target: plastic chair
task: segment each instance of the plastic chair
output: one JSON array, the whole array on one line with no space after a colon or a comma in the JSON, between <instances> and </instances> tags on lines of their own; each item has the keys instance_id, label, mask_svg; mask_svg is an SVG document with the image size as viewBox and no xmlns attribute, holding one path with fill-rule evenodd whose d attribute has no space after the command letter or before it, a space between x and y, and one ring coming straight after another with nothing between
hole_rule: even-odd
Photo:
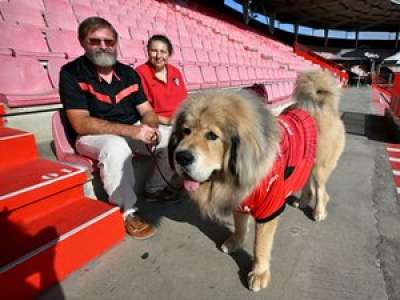
<instances>
[{"instance_id":1,"label":"plastic chair","mask_svg":"<svg viewBox=\"0 0 400 300\"><path fill-rule=\"evenodd\" d=\"M83 156L78 154L77 153L71 144L70 140L68 138L68 134L66 128L62 119L60 111L58 111L53 114L51 122L52 126L52 135L57 159L61 161L78 165L86 168L88 171L93 172L97 170L95 162L89 158Z\"/></svg>"},{"instance_id":2,"label":"plastic chair","mask_svg":"<svg viewBox=\"0 0 400 300\"><path fill-rule=\"evenodd\" d=\"M186 85L189 90L191 90L200 89L202 84L203 84L203 79L199 67L194 65L184 65L183 68L184 73L186 80Z\"/></svg>"},{"instance_id":3,"label":"plastic chair","mask_svg":"<svg viewBox=\"0 0 400 300\"><path fill-rule=\"evenodd\" d=\"M51 86L48 75L45 69L36 59L27 57L19 57L17 58L4 56L0 56L0 64L2 67L2 71L0 74L0 102L6 103L10 107L22 107L36 105L41 105L55 103L59 103L59 96L56 90Z\"/></svg>"},{"instance_id":4,"label":"plastic chair","mask_svg":"<svg viewBox=\"0 0 400 300\"><path fill-rule=\"evenodd\" d=\"M76 32L72 31L62 31L51 29L47 30L47 39L49 47L51 52L60 53L65 53L68 58L75 58L83 54L84 51L79 43Z\"/></svg>"},{"instance_id":5,"label":"plastic chair","mask_svg":"<svg viewBox=\"0 0 400 300\"><path fill-rule=\"evenodd\" d=\"M0 24L0 32L2 32L2 36L0 40L0 49L9 49L13 55L18 56L27 56L34 57L42 59L46 59L50 57L65 57L65 54L61 53L51 53L40 29L35 27Z\"/></svg>"},{"instance_id":6,"label":"plastic chair","mask_svg":"<svg viewBox=\"0 0 400 300\"><path fill-rule=\"evenodd\" d=\"M0 11L3 16L5 21L10 24L27 24L43 28L47 27L42 16L40 9L35 8L28 6L22 5L18 3L6 2L0 2Z\"/></svg>"}]
</instances>

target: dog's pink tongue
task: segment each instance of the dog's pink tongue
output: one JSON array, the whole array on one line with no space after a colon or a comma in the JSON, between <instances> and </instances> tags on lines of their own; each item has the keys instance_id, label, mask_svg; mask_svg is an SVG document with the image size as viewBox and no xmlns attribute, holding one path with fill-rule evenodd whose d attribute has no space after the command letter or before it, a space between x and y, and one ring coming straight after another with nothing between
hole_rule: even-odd
<instances>
[{"instance_id":1,"label":"dog's pink tongue","mask_svg":"<svg viewBox=\"0 0 400 300\"><path fill-rule=\"evenodd\" d=\"M199 188L200 184L200 183L195 181L189 180L184 180L184 188L188 191L192 192Z\"/></svg>"}]
</instances>

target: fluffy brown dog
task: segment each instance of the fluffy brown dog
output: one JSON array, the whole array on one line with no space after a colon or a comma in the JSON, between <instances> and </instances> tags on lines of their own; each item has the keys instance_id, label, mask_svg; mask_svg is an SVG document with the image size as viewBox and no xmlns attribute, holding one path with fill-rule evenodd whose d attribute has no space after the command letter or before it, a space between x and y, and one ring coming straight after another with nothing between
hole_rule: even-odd
<instances>
[{"instance_id":1,"label":"fluffy brown dog","mask_svg":"<svg viewBox=\"0 0 400 300\"><path fill-rule=\"evenodd\" d=\"M286 110L278 117L273 116L255 95L246 93L219 92L198 94L186 101L177 114L169 146L170 159L179 175L183 177L185 187L204 215L216 217L233 213L236 231L222 244L221 249L227 253L238 249L245 239L249 214L256 219L253 267L248 277L249 288L254 291L267 287L270 280L270 260L272 245L278 222L278 215L283 211L285 198L297 191L303 189L298 205L303 205L310 200L316 203L313 214L316 221L321 221L327 217L326 205L329 199L325 186L343 150L345 141L345 131L338 112L339 94L336 83L332 76L322 71L312 71L299 75L294 93L296 103Z\"/></svg>"}]
</instances>

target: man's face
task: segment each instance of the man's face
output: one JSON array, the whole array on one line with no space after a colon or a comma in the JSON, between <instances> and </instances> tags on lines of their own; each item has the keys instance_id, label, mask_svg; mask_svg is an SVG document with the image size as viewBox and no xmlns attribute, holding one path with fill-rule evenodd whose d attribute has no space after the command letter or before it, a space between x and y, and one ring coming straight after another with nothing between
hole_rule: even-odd
<instances>
[{"instance_id":1,"label":"man's face","mask_svg":"<svg viewBox=\"0 0 400 300\"><path fill-rule=\"evenodd\" d=\"M116 49L117 45L117 41L115 39L111 30L107 28L100 28L100 29L89 31L87 36L83 42L83 46L85 51L86 56L88 57L93 64L99 67L110 67L114 65L116 61L117 57L117 51Z\"/></svg>"}]
</instances>

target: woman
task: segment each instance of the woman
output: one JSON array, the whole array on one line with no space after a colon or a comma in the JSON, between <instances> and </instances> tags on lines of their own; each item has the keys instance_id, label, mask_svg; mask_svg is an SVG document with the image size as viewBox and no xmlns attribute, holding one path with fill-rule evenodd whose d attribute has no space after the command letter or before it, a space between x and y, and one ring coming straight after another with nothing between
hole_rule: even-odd
<instances>
[{"instance_id":1,"label":"woman","mask_svg":"<svg viewBox=\"0 0 400 300\"><path fill-rule=\"evenodd\" d=\"M175 67L167 63L168 59L173 53L173 48L169 39L163 35L153 35L149 40L147 44L148 60L145 64L139 66L135 69L141 78L143 88L148 100L153 108L158 117L160 125L159 129L161 134L169 137L172 128L171 125L176 110L179 106L187 97L187 92L181 72ZM145 197L149 201L168 200L170 201L175 198L175 194L168 187L159 192L150 194L145 192ZM167 159L167 155L165 155L165 166L159 166L163 174L171 173ZM158 148L166 148L167 144L159 144ZM162 140L168 141L168 137Z\"/></svg>"}]
</instances>

